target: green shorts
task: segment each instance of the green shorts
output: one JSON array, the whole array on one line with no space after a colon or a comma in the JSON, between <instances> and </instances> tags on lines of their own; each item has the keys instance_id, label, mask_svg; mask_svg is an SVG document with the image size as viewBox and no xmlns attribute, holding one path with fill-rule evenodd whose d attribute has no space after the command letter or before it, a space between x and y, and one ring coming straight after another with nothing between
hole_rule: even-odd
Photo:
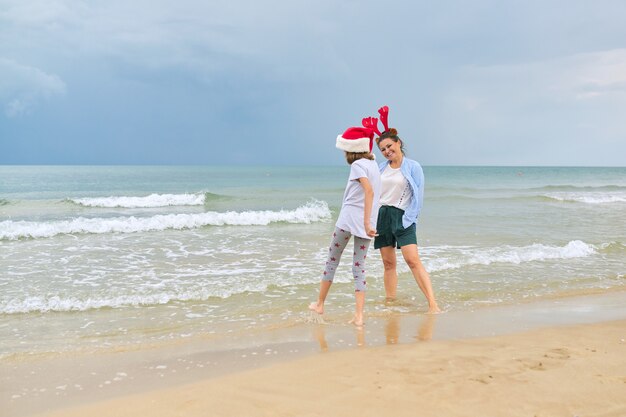
<instances>
[{"instance_id":1,"label":"green shorts","mask_svg":"<svg viewBox=\"0 0 626 417\"><path fill-rule=\"evenodd\" d=\"M416 235L416 224L414 223L406 229L403 227L402 218L404 211L392 206L381 206L378 214L377 229L378 236L375 237L374 248L379 249L383 247L394 246L398 248L411 244L417 244Z\"/></svg>"}]
</instances>

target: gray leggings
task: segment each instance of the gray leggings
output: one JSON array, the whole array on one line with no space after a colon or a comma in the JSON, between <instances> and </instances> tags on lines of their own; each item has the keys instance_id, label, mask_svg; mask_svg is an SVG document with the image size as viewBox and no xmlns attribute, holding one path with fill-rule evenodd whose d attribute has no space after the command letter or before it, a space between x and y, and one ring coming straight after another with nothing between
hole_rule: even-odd
<instances>
[{"instance_id":1,"label":"gray leggings","mask_svg":"<svg viewBox=\"0 0 626 417\"><path fill-rule=\"evenodd\" d=\"M335 228L329 249L328 257L323 275L321 280L332 282L342 254L348 243L352 234L348 231L339 228ZM365 262L368 250L371 240L354 236L354 248L352 265L352 269L355 285L355 291L366 291L365 268Z\"/></svg>"}]
</instances>

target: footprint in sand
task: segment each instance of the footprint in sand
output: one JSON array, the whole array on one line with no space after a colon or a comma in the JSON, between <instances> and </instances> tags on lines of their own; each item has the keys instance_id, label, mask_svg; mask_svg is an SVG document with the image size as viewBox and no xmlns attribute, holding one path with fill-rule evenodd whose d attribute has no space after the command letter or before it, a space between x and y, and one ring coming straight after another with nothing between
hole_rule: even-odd
<instances>
[{"instance_id":1,"label":"footprint in sand","mask_svg":"<svg viewBox=\"0 0 626 417\"><path fill-rule=\"evenodd\" d=\"M555 348L557 349L552 349L545 354L544 353L544 357L554 359L559 359L563 360L568 359L572 356L571 355L569 350L565 348Z\"/></svg>"},{"instance_id":2,"label":"footprint in sand","mask_svg":"<svg viewBox=\"0 0 626 417\"><path fill-rule=\"evenodd\" d=\"M528 369L539 371L545 371L549 366L563 365L563 361L571 358L571 353L568 349L564 348L556 348L550 350L544 354L542 359L538 360L534 359L525 359L521 360L522 364Z\"/></svg>"},{"instance_id":3,"label":"footprint in sand","mask_svg":"<svg viewBox=\"0 0 626 417\"><path fill-rule=\"evenodd\" d=\"M486 375L475 378L470 378L471 381L475 381L484 384L488 384L492 382L493 380L493 376L491 375Z\"/></svg>"}]
</instances>

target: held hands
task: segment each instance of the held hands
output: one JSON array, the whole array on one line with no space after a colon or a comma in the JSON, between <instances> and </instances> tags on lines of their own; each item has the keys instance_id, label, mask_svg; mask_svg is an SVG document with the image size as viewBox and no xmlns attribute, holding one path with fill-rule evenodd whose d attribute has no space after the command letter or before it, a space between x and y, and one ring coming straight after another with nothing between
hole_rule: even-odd
<instances>
[{"instance_id":1,"label":"held hands","mask_svg":"<svg viewBox=\"0 0 626 417\"><path fill-rule=\"evenodd\" d=\"M370 183L367 177L360 177L359 181L363 187L364 191L364 209L363 213L364 227L368 237L374 237L378 234L375 229L371 227L370 220L372 213L372 206L373 202L374 192Z\"/></svg>"},{"instance_id":2,"label":"held hands","mask_svg":"<svg viewBox=\"0 0 626 417\"><path fill-rule=\"evenodd\" d=\"M365 230L368 236L370 237L374 237L378 235L376 230L372 228L370 224L369 223L365 223L364 226L365 226Z\"/></svg>"}]
</instances>

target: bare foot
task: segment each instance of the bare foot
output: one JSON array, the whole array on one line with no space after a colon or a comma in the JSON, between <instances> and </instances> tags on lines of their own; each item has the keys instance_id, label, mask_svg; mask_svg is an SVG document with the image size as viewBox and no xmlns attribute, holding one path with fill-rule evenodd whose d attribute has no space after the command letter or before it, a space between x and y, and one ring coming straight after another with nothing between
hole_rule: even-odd
<instances>
[{"instance_id":1,"label":"bare foot","mask_svg":"<svg viewBox=\"0 0 626 417\"><path fill-rule=\"evenodd\" d=\"M442 313L442 311L437 305L433 305L435 306L430 307L426 314L438 314Z\"/></svg>"},{"instance_id":2,"label":"bare foot","mask_svg":"<svg viewBox=\"0 0 626 417\"><path fill-rule=\"evenodd\" d=\"M362 327L364 324L363 317L358 317L355 315L349 322L349 324L352 324L356 326L357 327Z\"/></svg>"},{"instance_id":3,"label":"bare foot","mask_svg":"<svg viewBox=\"0 0 626 417\"><path fill-rule=\"evenodd\" d=\"M324 308L322 303L321 305L317 302L312 302L308 307L311 311L321 315L324 313Z\"/></svg>"}]
</instances>

